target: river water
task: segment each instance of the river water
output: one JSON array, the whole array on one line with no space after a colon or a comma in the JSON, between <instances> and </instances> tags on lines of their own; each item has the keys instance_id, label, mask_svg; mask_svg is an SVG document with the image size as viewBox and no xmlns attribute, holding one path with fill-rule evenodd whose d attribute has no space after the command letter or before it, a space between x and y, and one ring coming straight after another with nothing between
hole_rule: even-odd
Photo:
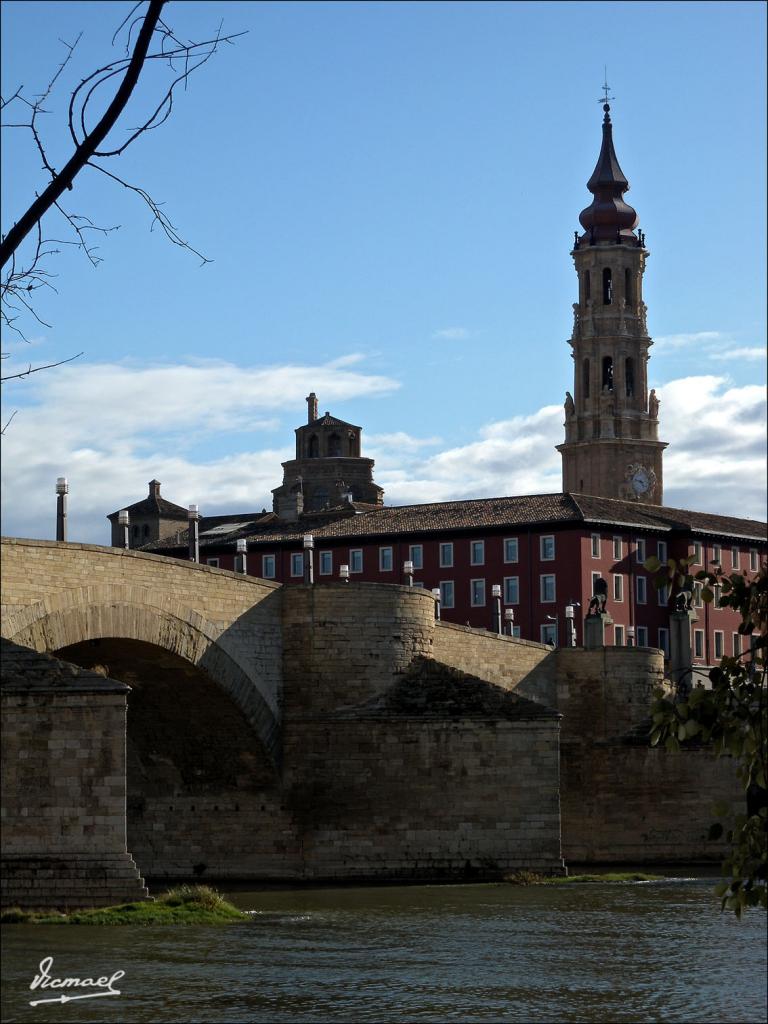
<instances>
[{"instance_id":1,"label":"river water","mask_svg":"<svg viewBox=\"0 0 768 1024\"><path fill-rule=\"evenodd\" d=\"M255 912L248 924L219 927L149 927L3 926L3 1021L70 1022L464 1022L766 1022L766 959L765 914L752 910L739 924L730 913L721 914L710 879L700 882L675 881L618 885L574 884L563 887L521 887L501 885L302 889L231 893L234 903ZM114 984L121 995L30 1008L29 1000L57 993L28 989L42 958L53 956L53 977L93 977L124 969L126 975Z\"/></svg>"}]
</instances>

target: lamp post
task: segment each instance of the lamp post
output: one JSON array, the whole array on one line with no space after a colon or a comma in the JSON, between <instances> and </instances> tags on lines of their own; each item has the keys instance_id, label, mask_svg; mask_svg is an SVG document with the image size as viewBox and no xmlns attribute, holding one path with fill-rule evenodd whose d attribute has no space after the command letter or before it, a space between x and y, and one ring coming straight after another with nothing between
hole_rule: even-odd
<instances>
[{"instance_id":1,"label":"lamp post","mask_svg":"<svg viewBox=\"0 0 768 1024\"><path fill-rule=\"evenodd\" d=\"M508 630L508 634L510 637L514 636L514 609L510 608L504 610L504 617L507 624Z\"/></svg>"},{"instance_id":2,"label":"lamp post","mask_svg":"<svg viewBox=\"0 0 768 1024\"><path fill-rule=\"evenodd\" d=\"M580 607L580 603L575 601L570 601L565 608L566 644L566 646L571 647L577 646L577 637L575 621L575 609Z\"/></svg>"},{"instance_id":3,"label":"lamp post","mask_svg":"<svg viewBox=\"0 0 768 1024\"><path fill-rule=\"evenodd\" d=\"M236 542L236 550L235 571L242 574L247 574L247 540L244 538L239 538Z\"/></svg>"},{"instance_id":4,"label":"lamp post","mask_svg":"<svg viewBox=\"0 0 768 1024\"><path fill-rule=\"evenodd\" d=\"M494 602L494 616L493 631L500 635L502 634L501 598L502 590L501 585L494 584L491 591Z\"/></svg>"},{"instance_id":5,"label":"lamp post","mask_svg":"<svg viewBox=\"0 0 768 1024\"><path fill-rule=\"evenodd\" d=\"M67 536L66 522L67 514L67 504L68 482L66 477L58 477L56 483L57 505L57 515L56 540L66 542Z\"/></svg>"},{"instance_id":6,"label":"lamp post","mask_svg":"<svg viewBox=\"0 0 768 1024\"><path fill-rule=\"evenodd\" d=\"M195 562L199 562L199 509L197 504L190 504L188 508L188 526L189 548L189 560Z\"/></svg>"},{"instance_id":7,"label":"lamp post","mask_svg":"<svg viewBox=\"0 0 768 1024\"><path fill-rule=\"evenodd\" d=\"M406 560L403 565L403 572L406 577L408 586L411 587L413 586L414 565L412 560Z\"/></svg>"},{"instance_id":8,"label":"lamp post","mask_svg":"<svg viewBox=\"0 0 768 1024\"><path fill-rule=\"evenodd\" d=\"M349 564L341 564L339 570L339 578L343 581L348 584L350 575L349 568Z\"/></svg>"},{"instance_id":9,"label":"lamp post","mask_svg":"<svg viewBox=\"0 0 768 1024\"><path fill-rule=\"evenodd\" d=\"M120 527L122 527L123 537L123 547L128 550L130 546L129 530L130 518L128 510L121 510L118 514L118 522Z\"/></svg>"},{"instance_id":10,"label":"lamp post","mask_svg":"<svg viewBox=\"0 0 768 1024\"><path fill-rule=\"evenodd\" d=\"M303 557L304 583L310 585L314 583L313 555L314 539L311 534L303 535Z\"/></svg>"},{"instance_id":11,"label":"lamp post","mask_svg":"<svg viewBox=\"0 0 768 1024\"><path fill-rule=\"evenodd\" d=\"M441 615L440 611L441 593L440 589L440 587L432 588L432 593L436 600L435 607L435 616L436 620L440 621Z\"/></svg>"}]
</instances>

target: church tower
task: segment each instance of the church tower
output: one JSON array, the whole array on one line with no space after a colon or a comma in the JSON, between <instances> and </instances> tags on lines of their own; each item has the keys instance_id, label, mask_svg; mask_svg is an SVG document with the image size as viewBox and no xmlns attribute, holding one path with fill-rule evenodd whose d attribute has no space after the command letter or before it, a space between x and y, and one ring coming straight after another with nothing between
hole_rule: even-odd
<instances>
[{"instance_id":1,"label":"church tower","mask_svg":"<svg viewBox=\"0 0 768 1024\"><path fill-rule=\"evenodd\" d=\"M565 396L565 442L557 446L562 455L564 491L662 504L662 453L667 444L658 440L658 400L653 390L648 394L647 369L651 342L647 329L642 287L647 253L643 231L634 232L638 224L637 212L622 199L629 188L614 151L610 113L606 86L601 150L593 173L586 186L595 198L578 218L585 232L576 234L572 254L578 278L578 302L573 304L574 324L570 343L574 362L574 389Z\"/></svg>"}]
</instances>

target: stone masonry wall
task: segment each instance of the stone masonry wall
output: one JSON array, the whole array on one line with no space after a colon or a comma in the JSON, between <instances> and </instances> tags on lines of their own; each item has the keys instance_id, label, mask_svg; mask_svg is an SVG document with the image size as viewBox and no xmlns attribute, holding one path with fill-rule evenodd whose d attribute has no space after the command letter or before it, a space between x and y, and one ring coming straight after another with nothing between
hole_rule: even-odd
<instances>
[{"instance_id":1,"label":"stone masonry wall","mask_svg":"<svg viewBox=\"0 0 768 1024\"><path fill-rule=\"evenodd\" d=\"M567 862L660 863L722 859L725 846L705 840L709 825L713 822L712 804L720 799L739 803L743 798L730 758L717 758L707 749L688 749L676 754L647 745L653 690L661 681L664 672L661 652L649 649L608 647L591 651L559 650L557 667L558 709L562 712L561 755L563 852Z\"/></svg>"}]
</instances>

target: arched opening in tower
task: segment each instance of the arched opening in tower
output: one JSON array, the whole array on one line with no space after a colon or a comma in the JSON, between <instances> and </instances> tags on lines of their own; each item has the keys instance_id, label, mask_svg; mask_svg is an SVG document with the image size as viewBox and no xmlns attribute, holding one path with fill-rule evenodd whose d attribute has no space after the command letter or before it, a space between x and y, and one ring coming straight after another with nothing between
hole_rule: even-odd
<instances>
[{"instance_id":1,"label":"arched opening in tower","mask_svg":"<svg viewBox=\"0 0 768 1024\"><path fill-rule=\"evenodd\" d=\"M587 399L590 397L590 360L585 358L583 361L583 390L584 398Z\"/></svg>"},{"instance_id":2,"label":"arched opening in tower","mask_svg":"<svg viewBox=\"0 0 768 1024\"><path fill-rule=\"evenodd\" d=\"M329 457L341 457L341 437L335 433L330 436L328 442L328 453Z\"/></svg>"},{"instance_id":3,"label":"arched opening in tower","mask_svg":"<svg viewBox=\"0 0 768 1024\"><path fill-rule=\"evenodd\" d=\"M630 269L626 267L625 272L625 301L628 308L632 308L634 304L632 290L632 275Z\"/></svg>"},{"instance_id":4,"label":"arched opening in tower","mask_svg":"<svg viewBox=\"0 0 768 1024\"><path fill-rule=\"evenodd\" d=\"M611 356L604 356L602 363L602 391L614 391L614 375L613 360Z\"/></svg>"},{"instance_id":5,"label":"arched opening in tower","mask_svg":"<svg viewBox=\"0 0 768 1024\"><path fill-rule=\"evenodd\" d=\"M319 441L317 435L312 435L309 440L307 454L308 458L319 458Z\"/></svg>"},{"instance_id":6,"label":"arched opening in tower","mask_svg":"<svg viewBox=\"0 0 768 1024\"><path fill-rule=\"evenodd\" d=\"M634 362L632 358L627 358L625 364L625 392L627 397L633 397L635 392L635 385Z\"/></svg>"},{"instance_id":7,"label":"arched opening in tower","mask_svg":"<svg viewBox=\"0 0 768 1024\"><path fill-rule=\"evenodd\" d=\"M275 855L276 846L290 830L281 803L276 769L255 731L238 706L202 669L155 645L129 639L105 638L64 647L55 656L129 684L127 720L127 847L145 879L171 878L206 879L248 877L270 873L283 857Z\"/></svg>"},{"instance_id":8,"label":"arched opening in tower","mask_svg":"<svg viewBox=\"0 0 768 1024\"><path fill-rule=\"evenodd\" d=\"M603 286L603 304L608 305L612 303L612 275L611 268L605 267L602 274Z\"/></svg>"}]
</instances>

